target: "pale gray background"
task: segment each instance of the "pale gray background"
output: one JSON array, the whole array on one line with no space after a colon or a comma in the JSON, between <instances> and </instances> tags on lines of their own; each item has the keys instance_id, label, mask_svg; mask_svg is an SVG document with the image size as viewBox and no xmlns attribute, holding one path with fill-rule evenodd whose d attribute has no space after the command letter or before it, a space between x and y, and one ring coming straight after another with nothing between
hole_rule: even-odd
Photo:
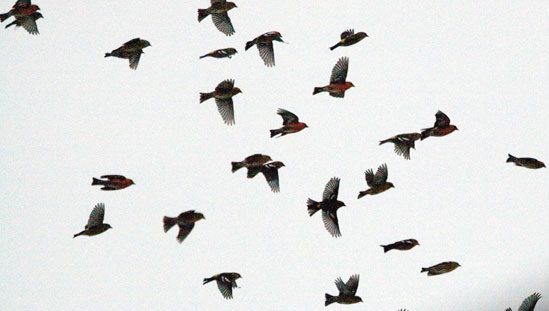
<instances>
[{"instance_id":1,"label":"pale gray background","mask_svg":"<svg viewBox=\"0 0 549 311\"><path fill-rule=\"evenodd\" d=\"M379 1L237 1L239 7L229 12L237 33L230 38L217 31L209 18L198 24L195 9L209 6L207 1L42 1L38 2L46 19L39 21L40 36L30 36L22 29L0 30L0 186L2 190L0 306L1 310L323 310L324 293L337 294L333 279L360 273L358 293L366 302L352 306L330 305L331 310L502 310L511 305L515 310L523 299L537 290L544 295L536 310L549 310L548 186L547 169L529 170L506 164L507 153L549 161L547 130L549 88L549 5L547 1ZM438 108L446 113L461 130L448 136L419 142L410 162L393 154L392 145L378 146L378 140L432 125ZM320 199L325 183L333 176L341 177L340 198L348 204L338 212L343 237L335 240L325 231L319 214L309 218L305 205L306 198ZM248 181L243 170L231 175L229 163L259 151L287 164L280 172L281 194L271 194L263 177ZM211 90L225 78L234 78L244 92L235 98L236 126L224 125L212 100L199 105L198 92ZM313 87L326 84L333 66L341 55L351 57L348 79L356 85L342 101L324 94L312 96ZM193 208L206 215L181 246L175 241L176 232L163 233L161 218ZM272 29L281 32L290 45L275 43L276 68L265 68L255 47L244 53L245 42ZM395 188L378 196L355 200L358 192L366 187L362 172L386 162ZM150 41L137 71L129 70L127 60L103 58L103 54L138 36ZM311 126L302 133L271 140L267 131L282 124L275 110L280 107L292 111ZM106 221L115 228L99 236L72 239L73 234L81 231L94 204L106 203ZM224 271L239 271L243 276L231 302L223 299L214 284L202 287L202 278ZM105 192L90 186L92 177L104 174L123 174L134 179L137 185L123 191ZM329 51L344 29L353 27L371 35L358 45ZM452 259L464 266L449 274L428 278L419 268ZM408 238L417 238L422 245L410 251L384 253L378 245ZM198 59L199 55L223 47L236 47L239 52L232 60ZM1 9L7 11L14 0L0 1Z\"/></svg>"}]
</instances>

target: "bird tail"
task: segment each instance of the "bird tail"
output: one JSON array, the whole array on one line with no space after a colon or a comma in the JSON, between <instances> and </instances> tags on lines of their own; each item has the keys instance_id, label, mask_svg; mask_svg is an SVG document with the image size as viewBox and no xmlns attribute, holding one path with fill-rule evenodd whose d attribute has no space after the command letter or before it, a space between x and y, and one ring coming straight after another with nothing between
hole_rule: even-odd
<instances>
[{"instance_id":1,"label":"bird tail","mask_svg":"<svg viewBox=\"0 0 549 311\"><path fill-rule=\"evenodd\" d=\"M85 233L85 229L84 231L79 232L81 233L74 234L73 238L77 238L76 237L84 234Z\"/></svg>"},{"instance_id":2,"label":"bird tail","mask_svg":"<svg viewBox=\"0 0 549 311\"><path fill-rule=\"evenodd\" d=\"M210 55L208 54L206 54L201 56L198 58L200 59L204 58Z\"/></svg>"},{"instance_id":3,"label":"bird tail","mask_svg":"<svg viewBox=\"0 0 549 311\"><path fill-rule=\"evenodd\" d=\"M232 167L232 171L233 173L240 169L241 168L245 166L244 162L231 162Z\"/></svg>"},{"instance_id":4,"label":"bird tail","mask_svg":"<svg viewBox=\"0 0 549 311\"><path fill-rule=\"evenodd\" d=\"M163 223L164 231L166 232L170 230L177 222L177 218L174 218L165 216L163 219Z\"/></svg>"},{"instance_id":5,"label":"bird tail","mask_svg":"<svg viewBox=\"0 0 549 311\"><path fill-rule=\"evenodd\" d=\"M247 178L254 178L257 174L261 172L261 167L249 167L247 173Z\"/></svg>"},{"instance_id":6,"label":"bird tail","mask_svg":"<svg viewBox=\"0 0 549 311\"><path fill-rule=\"evenodd\" d=\"M324 87L315 87L313 93L313 95L317 94L326 90L325 89Z\"/></svg>"},{"instance_id":7,"label":"bird tail","mask_svg":"<svg viewBox=\"0 0 549 311\"><path fill-rule=\"evenodd\" d=\"M203 285L204 285L210 282L215 280L215 277L212 277L208 278L204 278L203 281Z\"/></svg>"},{"instance_id":8,"label":"bird tail","mask_svg":"<svg viewBox=\"0 0 549 311\"><path fill-rule=\"evenodd\" d=\"M385 253L391 250L392 248L388 245L381 245L379 246L383 247L384 253Z\"/></svg>"},{"instance_id":9,"label":"bird tail","mask_svg":"<svg viewBox=\"0 0 549 311\"><path fill-rule=\"evenodd\" d=\"M360 191L358 195L357 199L359 199L368 194L368 193L367 189L366 191Z\"/></svg>"},{"instance_id":10,"label":"bird tail","mask_svg":"<svg viewBox=\"0 0 549 311\"><path fill-rule=\"evenodd\" d=\"M105 185L105 181L100 180L96 178L92 178L92 184L91 184L92 186L97 185Z\"/></svg>"},{"instance_id":11,"label":"bird tail","mask_svg":"<svg viewBox=\"0 0 549 311\"><path fill-rule=\"evenodd\" d=\"M104 55L105 59L106 57L110 57L113 56L112 53L105 53L105 57Z\"/></svg>"},{"instance_id":12,"label":"bird tail","mask_svg":"<svg viewBox=\"0 0 549 311\"><path fill-rule=\"evenodd\" d=\"M508 154L508 160L507 158L506 162L516 162L517 158L513 156L510 154Z\"/></svg>"},{"instance_id":13,"label":"bird tail","mask_svg":"<svg viewBox=\"0 0 549 311\"><path fill-rule=\"evenodd\" d=\"M282 134L282 130L278 129L272 129L274 130L270 130L270 136L271 138L279 134Z\"/></svg>"},{"instance_id":14,"label":"bird tail","mask_svg":"<svg viewBox=\"0 0 549 311\"><path fill-rule=\"evenodd\" d=\"M422 268L420 272L421 273L426 272L429 270L426 268Z\"/></svg>"},{"instance_id":15,"label":"bird tail","mask_svg":"<svg viewBox=\"0 0 549 311\"><path fill-rule=\"evenodd\" d=\"M326 292L325 297L325 306L327 306L335 302L336 302L336 297L328 294Z\"/></svg>"},{"instance_id":16,"label":"bird tail","mask_svg":"<svg viewBox=\"0 0 549 311\"><path fill-rule=\"evenodd\" d=\"M214 92L209 92L211 93L200 93L200 103L201 103L213 97L214 97Z\"/></svg>"},{"instance_id":17,"label":"bird tail","mask_svg":"<svg viewBox=\"0 0 549 311\"><path fill-rule=\"evenodd\" d=\"M0 22L3 22L4 21L11 16L12 16L12 13L11 12L7 12L9 13L0 14Z\"/></svg>"},{"instance_id":18,"label":"bird tail","mask_svg":"<svg viewBox=\"0 0 549 311\"><path fill-rule=\"evenodd\" d=\"M247 50L252 47L255 43L253 40L252 41L248 41L245 46L245 50Z\"/></svg>"},{"instance_id":19,"label":"bird tail","mask_svg":"<svg viewBox=\"0 0 549 311\"><path fill-rule=\"evenodd\" d=\"M307 201L307 210L310 216L314 215L316 212L320 210L320 206L319 202L317 202L309 198Z\"/></svg>"},{"instance_id":20,"label":"bird tail","mask_svg":"<svg viewBox=\"0 0 549 311\"><path fill-rule=\"evenodd\" d=\"M14 21L5 26L6 29L11 26L14 25L18 24L17 23L17 21Z\"/></svg>"},{"instance_id":21,"label":"bird tail","mask_svg":"<svg viewBox=\"0 0 549 311\"><path fill-rule=\"evenodd\" d=\"M339 41L338 43L331 47L330 46L330 50L333 50L341 45L341 44Z\"/></svg>"},{"instance_id":22,"label":"bird tail","mask_svg":"<svg viewBox=\"0 0 549 311\"><path fill-rule=\"evenodd\" d=\"M380 145L384 144L390 141L390 139L385 139L387 140L382 140L379 142L379 146Z\"/></svg>"},{"instance_id":23,"label":"bird tail","mask_svg":"<svg viewBox=\"0 0 549 311\"><path fill-rule=\"evenodd\" d=\"M203 20L205 18L210 15L209 11L206 9L198 9L198 20L199 22Z\"/></svg>"}]
</instances>

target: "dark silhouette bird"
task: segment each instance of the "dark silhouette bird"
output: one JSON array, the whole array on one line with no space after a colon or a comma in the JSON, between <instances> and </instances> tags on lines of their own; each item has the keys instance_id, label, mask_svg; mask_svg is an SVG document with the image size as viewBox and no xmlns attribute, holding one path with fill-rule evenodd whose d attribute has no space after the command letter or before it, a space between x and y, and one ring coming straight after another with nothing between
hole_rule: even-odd
<instances>
[{"instance_id":1,"label":"dark silhouette bird","mask_svg":"<svg viewBox=\"0 0 549 311\"><path fill-rule=\"evenodd\" d=\"M19 27L23 27L28 33L32 35L36 35L39 34L38 28L36 22L37 19L43 18L43 16L40 12L36 12L34 13L33 13L29 16L16 16L14 21L13 21L4 27L6 28L10 28L8 27L15 25L17 29Z\"/></svg>"},{"instance_id":2,"label":"dark silhouette bird","mask_svg":"<svg viewBox=\"0 0 549 311\"><path fill-rule=\"evenodd\" d=\"M438 275L447 273L452 271L461 266L460 265L460 264L456 262L448 261L450 262L443 262L427 268L423 268L421 269L421 273L426 272L428 272L428 276Z\"/></svg>"},{"instance_id":3,"label":"dark silhouette bird","mask_svg":"<svg viewBox=\"0 0 549 311\"><path fill-rule=\"evenodd\" d=\"M544 163L534 158L519 158L515 157L510 154L508 154L508 159L505 161L508 163L513 163L517 166L523 167L531 169L537 169L546 167Z\"/></svg>"},{"instance_id":4,"label":"dark silhouette bird","mask_svg":"<svg viewBox=\"0 0 549 311\"><path fill-rule=\"evenodd\" d=\"M455 125L451 125L449 117L445 114L439 110L435 115L436 119L435 124L434 122L434 127L422 129L421 136L421 141L428 137L433 136L439 137L441 136L445 136L449 134L458 129Z\"/></svg>"},{"instance_id":5,"label":"dark silhouette bird","mask_svg":"<svg viewBox=\"0 0 549 311\"><path fill-rule=\"evenodd\" d=\"M247 50L254 45L257 45L259 52L260 56L263 60L265 65L269 67L275 66L275 58L274 54L273 41L284 42L280 33L276 31L272 31L263 34L252 40L247 42L245 46L245 50Z\"/></svg>"},{"instance_id":6,"label":"dark silhouette bird","mask_svg":"<svg viewBox=\"0 0 549 311\"><path fill-rule=\"evenodd\" d=\"M359 191L358 199L359 199L368 194L373 195L381 193L391 188L394 188L394 186L391 182L387 182L388 173L388 169L385 163L384 165L379 166L374 176L373 169L369 169L365 171L365 177L367 184L370 188L364 191Z\"/></svg>"},{"instance_id":7,"label":"dark silhouette bird","mask_svg":"<svg viewBox=\"0 0 549 311\"><path fill-rule=\"evenodd\" d=\"M332 73L330 79L330 84L322 87L314 87L313 95L323 92L328 92L331 96L336 97L343 98L346 93L344 92L355 85L351 82L346 81L349 63L349 59L346 57L341 57L338 61L334 67L333 66Z\"/></svg>"},{"instance_id":8,"label":"dark silhouette bird","mask_svg":"<svg viewBox=\"0 0 549 311\"><path fill-rule=\"evenodd\" d=\"M274 129L270 130L271 138L275 136L280 134L279 138L280 137L289 134L298 132L308 127L306 123L299 122L299 118L291 112L283 109L278 109L277 114L281 116L283 120L283 127L278 129Z\"/></svg>"},{"instance_id":9,"label":"dark silhouette bird","mask_svg":"<svg viewBox=\"0 0 549 311\"><path fill-rule=\"evenodd\" d=\"M103 186L101 190L111 191L109 190L120 190L128 187L135 184L132 179L127 178L121 175L104 175L99 178L108 180L101 180L96 178L92 178L92 186L99 185Z\"/></svg>"},{"instance_id":10,"label":"dark silhouette bird","mask_svg":"<svg viewBox=\"0 0 549 311\"><path fill-rule=\"evenodd\" d=\"M130 68L136 70L138 66L140 60L141 54L145 54L144 53L143 49L152 45L148 41L139 38L135 38L125 43L120 47L110 52L105 54L105 57L115 57L129 60L129 64Z\"/></svg>"},{"instance_id":11,"label":"dark silhouette bird","mask_svg":"<svg viewBox=\"0 0 549 311\"><path fill-rule=\"evenodd\" d=\"M380 145L390 142L394 144L394 152L398 155L402 155L405 159L410 160L410 150L411 148L415 149L415 141L421 138L421 133L407 133L405 134L400 134L384 140L380 141L379 144Z\"/></svg>"},{"instance_id":12,"label":"dark silhouette bird","mask_svg":"<svg viewBox=\"0 0 549 311\"><path fill-rule=\"evenodd\" d=\"M537 292L524 299L518 310L519 311L534 311L535 307L537 303L541 298L542 296L538 293ZM512 311L512 309L507 307L506 311Z\"/></svg>"},{"instance_id":13,"label":"dark silhouette bird","mask_svg":"<svg viewBox=\"0 0 549 311\"><path fill-rule=\"evenodd\" d=\"M279 180L278 169L285 166L283 162L278 161L274 161L263 165L258 167L252 167L248 169L247 177L252 178L256 176L260 172L263 174L272 192L280 192Z\"/></svg>"},{"instance_id":14,"label":"dark silhouette bird","mask_svg":"<svg viewBox=\"0 0 549 311\"><path fill-rule=\"evenodd\" d=\"M182 213L176 217L172 217L164 216L163 223L164 231L167 232L176 224L179 226L179 231L177 237L177 241L181 244L190 233L194 227L196 222L200 220L205 219L204 215L201 213L196 213L193 209Z\"/></svg>"},{"instance_id":15,"label":"dark silhouette bird","mask_svg":"<svg viewBox=\"0 0 549 311\"><path fill-rule=\"evenodd\" d=\"M98 203L94 208L90 214L89 219L84 231L82 231L74 235L73 238L82 235L88 236L92 236L100 234L112 228L109 224L103 223L105 211L105 207L103 203Z\"/></svg>"},{"instance_id":16,"label":"dark silhouette bird","mask_svg":"<svg viewBox=\"0 0 549 311\"><path fill-rule=\"evenodd\" d=\"M206 9L198 9L198 21L201 22L205 18L210 15L212 16L212 20L217 29L221 32L228 36L230 36L235 33L235 31L230 18L228 15L228 11L232 9L237 7L235 3L224 0L211 0L211 6Z\"/></svg>"},{"instance_id":17,"label":"dark silhouette bird","mask_svg":"<svg viewBox=\"0 0 549 311\"><path fill-rule=\"evenodd\" d=\"M272 160L270 156L261 154L254 154L247 157L242 161L231 162L232 170L233 173L241 168L246 167L248 170L248 176L257 174L259 168L268 162Z\"/></svg>"},{"instance_id":18,"label":"dark silhouette bird","mask_svg":"<svg viewBox=\"0 0 549 311\"><path fill-rule=\"evenodd\" d=\"M358 287L359 281L359 275L355 274L350 277L346 284L345 284L339 276L335 281L335 284L339 292L339 296L333 296L329 294L325 293L325 307L333 303L346 304L352 304L360 302L363 302L360 296L356 296L356 292Z\"/></svg>"},{"instance_id":19,"label":"dark silhouette bird","mask_svg":"<svg viewBox=\"0 0 549 311\"><path fill-rule=\"evenodd\" d=\"M232 299L233 297L232 289L238 287L236 281L238 279L243 277L239 273L233 272L223 273L217 274L209 278L204 278L203 285L215 280L217 284L218 288L222 295L226 299Z\"/></svg>"},{"instance_id":20,"label":"dark silhouette bird","mask_svg":"<svg viewBox=\"0 0 549 311\"><path fill-rule=\"evenodd\" d=\"M400 250L402 251L409 250L418 245L420 245L418 241L414 239L407 239L390 244L386 245L381 245L379 246L383 247L384 253L394 249Z\"/></svg>"},{"instance_id":21,"label":"dark silhouette bird","mask_svg":"<svg viewBox=\"0 0 549 311\"><path fill-rule=\"evenodd\" d=\"M199 57L201 59L206 57L221 58L230 58L235 54L237 53L237 50L233 48L226 48L222 49L219 49L211 52L207 54L203 55Z\"/></svg>"},{"instance_id":22,"label":"dark silhouette bird","mask_svg":"<svg viewBox=\"0 0 549 311\"><path fill-rule=\"evenodd\" d=\"M2 14L0 14L0 22L3 22L10 17L15 17L16 19L24 17L29 17L33 14L40 9L37 5L33 5L30 0L17 0L13 6L12 6L11 10L6 13Z\"/></svg>"},{"instance_id":23,"label":"dark silhouette bird","mask_svg":"<svg viewBox=\"0 0 549 311\"><path fill-rule=\"evenodd\" d=\"M230 79L227 79L218 84L213 92L205 93L200 93L200 103L201 103L211 98L214 98L216 102L218 110L224 122L228 125L233 125L235 122L233 102L232 97L239 93L243 93L238 87L234 87L234 80Z\"/></svg>"},{"instance_id":24,"label":"dark silhouette bird","mask_svg":"<svg viewBox=\"0 0 549 311\"><path fill-rule=\"evenodd\" d=\"M331 47L330 46L330 50L334 50L336 48L340 46L348 46L353 45L359 42L369 36L364 32L359 32L355 34L353 29L349 29L341 33L340 39L341 39L338 43Z\"/></svg>"},{"instance_id":25,"label":"dark silhouette bird","mask_svg":"<svg viewBox=\"0 0 549 311\"><path fill-rule=\"evenodd\" d=\"M309 198L307 201L308 215L313 216L317 211L322 210L322 217L325 228L333 237L337 237L341 236L338 222L337 211L341 207L345 206L344 202L337 200L340 181L340 179L334 176L326 185L323 194L321 202L317 202Z\"/></svg>"}]
</instances>

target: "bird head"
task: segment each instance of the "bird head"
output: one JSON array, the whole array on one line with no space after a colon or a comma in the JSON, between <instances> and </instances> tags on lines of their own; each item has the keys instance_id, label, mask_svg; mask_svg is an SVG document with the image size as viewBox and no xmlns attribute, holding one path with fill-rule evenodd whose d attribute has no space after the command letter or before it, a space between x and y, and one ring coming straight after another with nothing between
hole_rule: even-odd
<instances>
[{"instance_id":1,"label":"bird head","mask_svg":"<svg viewBox=\"0 0 549 311\"><path fill-rule=\"evenodd\" d=\"M242 93L241 89L237 87L234 87L232 91L233 95L235 95L239 93Z\"/></svg>"},{"instance_id":2,"label":"bird head","mask_svg":"<svg viewBox=\"0 0 549 311\"><path fill-rule=\"evenodd\" d=\"M109 224L104 224L104 227L107 229L105 230L112 229L112 226Z\"/></svg>"},{"instance_id":3,"label":"bird head","mask_svg":"<svg viewBox=\"0 0 549 311\"><path fill-rule=\"evenodd\" d=\"M31 5L31 7L32 7L36 10L40 10L40 7L37 5Z\"/></svg>"},{"instance_id":4,"label":"bird head","mask_svg":"<svg viewBox=\"0 0 549 311\"><path fill-rule=\"evenodd\" d=\"M351 298L351 302L354 303L363 302L362 298L358 296L355 296Z\"/></svg>"},{"instance_id":5,"label":"bird head","mask_svg":"<svg viewBox=\"0 0 549 311\"><path fill-rule=\"evenodd\" d=\"M340 201L338 201L336 202L336 206L337 208L341 207L346 206L344 202Z\"/></svg>"},{"instance_id":6,"label":"bird head","mask_svg":"<svg viewBox=\"0 0 549 311\"><path fill-rule=\"evenodd\" d=\"M417 246L420 245L418 241L416 239L412 239L410 240L412 244Z\"/></svg>"},{"instance_id":7,"label":"bird head","mask_svg":"<svg viewBox=\"0 0 549 311\"><path fill-rule=\"evenodd\" d=\"M351 87L355 87L355 86L352 82L348 82L349 86Z\"/></svg>"},{"instance_id":8,"label":"bird head","mask_svg":"<svg viewBox=\"0 0 549 311\"><path fill-rule=\"evenodd\" d=\"M235 280L243 277L238 273L234 272L233 271L232 275Z\"/></svg>"},{"instance_id":9,"label":"bird head","mask_svg":"<svg viewBox=\"0 0 549 311\"><path fill-rule=\"evenodd\" d=\"M228 10L232 9L233 8L237 8L237 5L233 2L226 2L226 6Z\"/></svg>"},{"instance_id":10,"label":"bird head","mask_svg":"<svg viewBox=\"0 0 549 311\"><path fill-rule=\"evenodd\" d=\"M543 164L545 163L540 161L541 163L541 167L542 167L546 168L545 164Z\"/></svg>"},{"instance_id":11,"label":"bird head","mask_svg":"<svg viewBox=\"0 0 549 311\"><path fill-rule=\"evenodd\" d=\"M282 38L282 35L278 32L273 32L273 40L281 42L285 43L284 42Z\"/></svg>"},{"instance_id":12,"label":"bird head","mask_svg":"<svg viewBox=\"0 0 549 311\"><path fill-rule=\"evenodd\" d=\"M225 50L230 54L236 54L237 52L237 50L233 48L229 48Z\"/></svg>"},{"instance_id":13,"label":"bird head","mask_svg":"<svg viewBox=\"0 0 549 311\"><path fill-rule=\"evenodd\" d=\"M35 21L41 18L43 18L43 16L40 12L36 12L32 14L33 17Z\"/></svg>"},{"instance_id":14,"label":"bird head","mask_svg":"<svg viewBox=\"0 0 549 311\"><path fill-rule=\"evenodd\" d=\"M150 42L146 40L141 40L141 41L143 48L150 46L151 46Z\"/></svg>"},{"instance_id":15,"label":"bird head","mask_svg":"<svg viewBox=\"0 0 549 311\"><path fill-rule=\"evenodd\" d=\"M366 37L370 37L364 32L358 32L356 35L357 37L362 39Z\"/></svg>"},{"instance_id":16,"label":"bird head","mask_svg":"<svg viewBox=\"0 0 549 311\"><path fill-rule=\"evenodd\" d=\"M269 164L271 165L277 168L277 169L285 166L286 165L282 162L280 161L276 161Z\"/></svg>"},{"instance_id":17,"label":"bird head","mask_svg":"<svg viewBox=\"0 0 549 311\"><path fill-rule=\"evenodd\" d=\"M454 129L452 130L460 130L456 127L458 126L452 125L450 126Z\"/></svg>"},{"instance_id":18,"label":"bird head","mask_svg":"<svg viewBox=\"0 0 549 311\"><path fill-rule=\"evenodd\" d=\"M394 184L390 182L387 182L388 187L391 188L395 188Z\"/></svg>"},{"instance_id":19,"label":"bird head","mask_svg":"<svg viewBox=\"0 0 549 311\"><path fill-rule=\"evenodd\" d=\"M304 128L308 128L308 125L305 123L303 123Z\"/></svg>"},{"instance_id":20,"label":"bird head","mask_svg":"<svg viewBox=\"0 0 549 311\"><path fill-rule=\"evenodd\" d=\"M266 155L264 155L264 160L265 158L266 162L272 161L272 158L270 156Z\"/></svg>"},{"instance_id":21,"label":"bird head","mask_svg":"<svg viewBox=\"0 0 549 311\"><path fill-rule=\"evenodd\" d=\"M135 183L132 179L128 179L130 185L135 185Z\"/></svg>"},{"instance_id":22,"label":"bird head","mask_svg":"<svg viewBox=\"0 0 549 311\"><path fill-rule=\"evenodd\" d=\"M195 213L195 216L197 221L200 220L205 219L205 216L201 213Z\"/></svg>"}]
</instances>

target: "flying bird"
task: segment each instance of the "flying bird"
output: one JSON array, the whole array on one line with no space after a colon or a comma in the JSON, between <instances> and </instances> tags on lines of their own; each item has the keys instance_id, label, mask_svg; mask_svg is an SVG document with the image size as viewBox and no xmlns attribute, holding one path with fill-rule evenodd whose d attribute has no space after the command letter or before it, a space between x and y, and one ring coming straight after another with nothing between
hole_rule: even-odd
<instances>
[{"instance_id":1,"label":"flying bird","mask_svg":"<svg viewBox=\"0 0 549 311\"><path fill-rule=\"evenodd\" d=\"M534 311L535 307L537 303L541 298L542 296L537 292L524 299L518 310L519 311ZM513 311L511 310L513 309L509 308L505 310L508 311Z\"/></svg>"},{"instance_id":2,"label":"flying bird","mask_svg":"<svg viewBox=\"0 0 549 311\"><path fill-rule=\"evenodd\" d=\"M105 57L115 57L125 59L129 59L129 67L134 70L136 70L138 66L140 60L141 54L145 54L144 53L143 49L152 45L148 41L139 38L135 38L125 43L120 47L110 52L105 54Z\"/></svg>"},{"instance_id":3,"label":"flying bird","mask_svg":"<svg viewBox=\"0 0 549 311\"><path fill-rule=\"evenodd\" d=\"M325 293L325 307L333 303L346 304L352 304L360 302L363 302L360 296L356 296L356 292L358 287L359 281L359 275L355 274L350 277L346 284L345 284L339 276L335 281L335 284L339 292L338 296L333 296L329 294Z\"/></svg>"},{"instance_id":4,"label":"flying bird","mask_svg":"<svg viewBox=\"0 0 549 311\"><path fill-rule=\"evenodd\" d=\"M246 167L248 170L248 176L254 174L257 170L259 168L268 162L272 161L271 157L267 155L259 154L254 154L247 157L242 161L231 162L232 174L241 168Z\"/></svg>"},{"instance_id":5,"label":"flying bird","mask_svg":"<svg viewBox=\"0 0 549 311\"><path fill-rule=\"evenodd\" d=\"M204 215L201 213L196 213L193 209L182 213L176 217L172 217L164 216L163 221L164 232L168 232L171 228L177 224L179 227L179 231L177 237L177 241L181 244L190 233L194 227L196 222L200 220L205 219Z\"/></svg>"},{"instance_id":6,"label":"flying bird","mask_svg":"<svg viewBox=\"0 0 549 311\"><path fill-rule=\"evenodd\" d=\"M337 237L341 236L338 222L337 211L341 207L345 206L344 202L337 200L340 181L338 177L333 177L326 185L323 194L321 202L317 202L309 198L307 201L308 215L313 216L317 211L322 210L322 217L325 228L333 237Z\"/></svg>"},{"instance_id":7,"label":"flying bird","mask_svg":"<svg viewBox=\"0 0 549 311\"><path fill-rule=\"evenodd\" d=\"M450 262L443 262L427 268L423 268L421 269L421 273L425 272L429 272L426 274L429 276L444 274L452 271L461 266L460 265L460 264L456 262L448 261Z\"/></svg>"},{"instance_id":8,"label":"flying bird","mask_svg":"<svg viewBox=\"0 0 549 311\"><path fill-rule=\"evenodd\" d=\"M132 179L127 178L121 175L104 175L100 177L101 179L92 178L92 186L99 185L103 186L101 190L111 191L109 190L120 190L128 187L135 184ZM100 180L102 179L106 179L108 180Z\"/></svg>"},{"instance_id":9,"label":"flying bird","mask_svg":"<svg viewBox=\"0 0 549 311\"><path fill-rule=\"evenodd\" d=\"M205 93L200 93L200 103L201 103L211 98L214 98L216 102L218 110L225 124L229 125L233 125L235 122L233 102L232 97L239 93L243 93L238 87L234 87L234 80L230 79L227 79L218 84L213 92Z\"/></svg>"},{"instance_id":10,"label":"flying bird","mask_svg":"<svg viewBox=\"0 0 549 311\"><path fill-rule=\"evenodd\" d=\"M434 127L422 129L421 136L421 141L428 137L433 136L439 137L441 136L445 136L449 134L458 129L455 125L451 125L449 117L445 114L439 110L435 115L436 119L435 124L434 122Z\"/></svg>"},{"instance_id":11,"label":"flying bird","mask_svg":"<svg viewBox=\"0 0 549 311\"><path fill-rule=\"evenodd\" d=\"M28 16L16 16L14 21L13 21L4 27L7 28L13 25L15 25L17 29L19 27L23 27L28 33L32 35L36 35L39 34L38 28L36 22L37 19L43 18L43 15L39 12L35 12Z\"/></svg>"},{"instance_id":12,"label":"flying bird","mask_svg":"<svg viewBox=\"0 0 549 311\"><path fill-rule=\"evenodd\" d=\"M330 46L330 50L334 50L336 48L340 46L350 46L355 44L359 42L369 36L364 32L359 32L355 34L353 29L348 29L341 33L340 40L338 43L331 47Z\"/></svg>"},{"instance_id":13,"label":"flying bird","mask_svg":"<svg viewBox=\"0 0 549 311\"><path fill-rule=\"evenodd\" d=\"M209 278L204 278L203 285L215 280L217 284L218 288L222 295L226 299L233 299L232 289L237 287L236 280L243 277L239 273L233 272L228 273L223 273L217 274Z\"/></svg>"},{"instance_id":14,"label":"flying bird","mask_svg":"<svg viewBox=\"0 0 549 311\"><path fill-rule=\"evenodd\" d=\"M322 87L314 87L313 95L323 92L328 92L331 96L336 97L343 98L346 93L344 92L355 85L351 82L346 81L349 63L349 59L346 57L341 57L338 61L334 67L333 66L332 73L330 79L330 84Z\"/></svg>"},{"instance_id":15,"label":"flying bird","mask_svg":"<svg viewBox=\"0 0 549 311\"><path fill-rule=\"evenodd\" d=\"M15 17L16 19L25 17L29 17L33 15L37 11L41 9L37 5L31 4L31 0L17 0L13 6L12 6L11 10L6 13L0 15L0 22L3 22L10 17Z\"/></svg>"},{"instance_id":16,"label":"flying bird","mask_svg":"<svg viewBox=\"0 0 549 311\"><path fill-rule=\"evenodd\" d=\"M383 247L384 253L394 249L400 250L402 251L409 250L418 245L420 245L418 241L414 239L408 239L385 245L381 245L379 246Z\"/></svg>"},{"instance_id":17,"label":"flying bird","mask_svg":"<svg viewBox=\"0 0 549 311\"><path fill-rule=\"evenodd\" d=\"M198 9L198 21L200 22L208 16L211 15L214 24L218 30L228 36L230 36L235 33L235 31L230 18L228 15L228 11L232 9L237 7L235 3L224 0L211 0L211 6L206 9Z\"/></svg>"},{"instance_id":18,"label":"flying bird","mask_svg":"<svg viewBox=\"0 0 549 311\"><path fill-rule=\"evenodd\" d=\"M421 138L421 133L407 133L405 134L400 134L384 140L380 141L379 144L380 145L390 142L394 144L394 152L398 155L402 155L405 159L410 160L410 150L411 148L415 149L415 141Z\"/></svg>"},{"instance_id":19,"label":"flying bird","mask_svg":"<svg viewBox=\"0 0 549 311\"><path fill-rule=\"evenodd\" d=\"M391 188L394 188L394 186L391 182L387 182L388 174L388 169L386 164L382 164L384 165L379 166L374 176L373 169L369 169L365 171L365 177L367 184L370 188L364 191L359 191L358 199L359 199L368 194L373 195L381 193Z\"/></svg>"},{"instance_id":20,"label":"flying bird","mask_svg":"<svg viewBox=\"0 0 549 311\"><path fill-rule=\"evenodd\" d=\"M84 231L79 232L81 233L74 234L73 238L82 235L88 236L92 236L100 234L112 228L109 224L103 223L105 211L105 207L104 203L98 203L94 208L90 214L89 219Z\"/></svg>"},{"instance_id":21,"label":"flying bird","mask_svg":"<svg viewBox=\"0 0 549 311\"><path fill-rule=\"evenodd\" d=\"M221 58L230 58L235 54L237 53L237 50L233 48L226 48L222 49L219 49L206 54L199 57L201 59L206 57Z\"/></svg>"},{"instance_id":22,"label":"flying bird","mask_svg":"<svg viewBox=\"0 0 549 311\"><path fill-rule=\"evenodd\" d=\"M247 42L245 46L245 50L247 50L254 45L257 45L259 52L260 56L263 60L266 66L269 67L275 66L275 58L274 54L273 41L284 42L280 33L276 31L272 31L263 34L252 40Z\"/></svg>"},{"instance_id":23,"label":"flying bird","mask_svg":"<svg viewBox=\"0 0 549 311\"><path fill-rule=\"evenodd\" d=\"M534 158L519 158L515 157L510 154L508 154L508 159L505 161L508 163L513 163L517 166L523 167L531 169L537 169L546 167L544 163Z\"/></svg>"},{"instance_id":24,"label":"flying bird","mask_svg":"<svg viewBox=\"0 0 549 311\"><path fill-rule=\"evenodd\" d=\"M275 136L280 134L279 138L280 137L289 134L298 132L308 127L306 123L299 122L299 118L291 112L283 109L278 109L277 114L281 116L283 120L283 127L278 129L274 129L270 130L271 138Z\"/></svg>"},{"instance_id":25,"label":"flying bird","mask_svg":"<svg viewBox=\"0 0 549 311\"><path fill-rule=\"evenodd\" d=\"M263 165L262 166L249 168L247 178L254 178L257 174L261 172L264 176L268 184L271 189L271 191L276 193L280 192L279 180L278 169L285 166L283 162L278 161L274 161Z\"/></svg>"}]
</instances>

